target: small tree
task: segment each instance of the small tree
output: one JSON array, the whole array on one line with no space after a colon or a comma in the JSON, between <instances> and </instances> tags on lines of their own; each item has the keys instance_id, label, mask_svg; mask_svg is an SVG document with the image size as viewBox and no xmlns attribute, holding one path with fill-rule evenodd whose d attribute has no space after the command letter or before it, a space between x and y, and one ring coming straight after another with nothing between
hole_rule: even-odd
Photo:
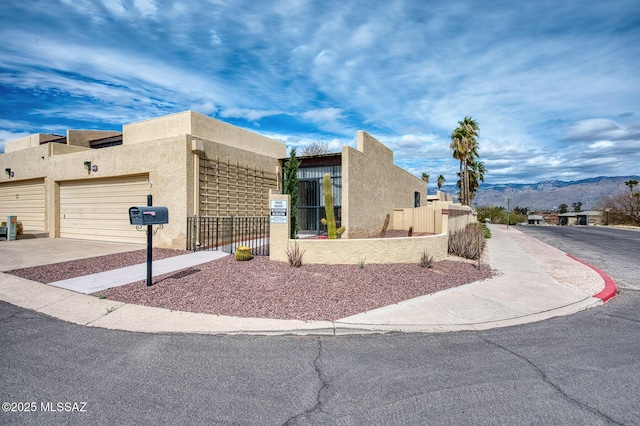
<instances>
[{"instance_id":1,"label":"small tree","mask_svg":"<svg viewBox=\"0 0 640 426\"><path fill-rule=\"evenodd\" d=\"M574 210L575 213L580 212L582 211L581 206L582 208L582 202L574 202L572 206Z\"/></svg>"},{"instance_id":2,"label":"small tree","mask_svg":"<svg viewBox=\"0 0 640 426\"><path fill-rule=\"evenodd\" d=\"M634 192L633 187L637 185L637 181L631 180L625 183L630 189L629 193L624 192L606 197L602 203L602 209L608 212L610 222L621 224L631 224L636 226L640 226L640 192Z\"/></svg>"},{"instance_id":3,"label":"small tree","mask_svg":"<svg viewBox=\"0 0 640 426\"><path fill-rule=\"evenodd\" d=\"M314 155L325 154L329 152L329 147L327 142L323 141L312 141L302 147L301 152L302 156Z\"/></svg>"},{"instance_id":4,"label":"small tree","mask_svg":"<svg viewBox=\"0 0 640 426\"><path fill-rule=\"evenodd\" d=\"M568 205L564 203L563 203L558 206L558 211L559 209L560 214L563 214L568 212Z\"/></svg>"},{"instance_id":5,"label":"small tree","mask_svg":"<svg viewBox=\"0 0 640 426\"><path fill-rule=\"evenodd\" d=\"M285 167L285 194L290 194L290 204L291 202L290 211L291 215L290 222L290 238L297 238L299 227L298 221L297 206L299 198L298 181L298 170L300 165L300 161L296 156L296 148L291 148L290 153L290 157L287 161Z\"/></svg>"}]
</instances>

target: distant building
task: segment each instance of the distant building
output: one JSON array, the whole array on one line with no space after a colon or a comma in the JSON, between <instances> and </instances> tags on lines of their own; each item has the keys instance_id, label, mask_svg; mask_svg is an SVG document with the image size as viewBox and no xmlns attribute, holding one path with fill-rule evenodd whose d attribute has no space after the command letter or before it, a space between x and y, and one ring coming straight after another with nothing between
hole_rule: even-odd
<instances>
[{"instance_id":1,"label":"distant building","mask_svg":"<svg viewBox=\"0 0 640 426\"><path fill-rule=\"evenodd\" d=\"M543 216L531 214L532 215L528 215L527 219L527 223L531 225L547 225L546 221L544 220Z\"/></svg>"},{"instance_id":2,"label":"distant building","mask_svg":"<svg viewBox=\"0 0 640 426\"><path fill-rule=\"evenodd\" d=\"M587 226L598 225L600 224L601 212L599 211L586 211L582 212L572 212L560 214L558 216L559 220L559 224L563 226Z\"/></svg>"}]
</instances>

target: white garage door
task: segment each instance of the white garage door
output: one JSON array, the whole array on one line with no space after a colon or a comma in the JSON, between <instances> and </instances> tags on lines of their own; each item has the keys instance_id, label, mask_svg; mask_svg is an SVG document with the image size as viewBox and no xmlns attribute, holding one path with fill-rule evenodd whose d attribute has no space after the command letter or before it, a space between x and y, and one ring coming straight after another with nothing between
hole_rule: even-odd
<instances>
[{"instance_id":1,"label":"white garage door","mask_svg":"<svg viewBox=\"0 0 640 426\"><path fill-rule=\"evenodd\" d=\"M137 231L135 227L129 223L128 209L133 206L145 206L150 187L147 181L147 176L132 176L128 177L65 182L60 183L60 237L93 240L132 243L146 243L146 235L145 231Z\"/></svg>"},{"instance_id":2,"label":"white garage door","mask_svg":"<svg viewBox=\"0 0 640 426\"><path fill-rule=\"evenodd\" d=\"M45 231L45 194L44 179L35 179L33 180L4 183L0 184L0 222L5 221L8 215L16 215L26 231Z\"/></svg>"}]
</instances>

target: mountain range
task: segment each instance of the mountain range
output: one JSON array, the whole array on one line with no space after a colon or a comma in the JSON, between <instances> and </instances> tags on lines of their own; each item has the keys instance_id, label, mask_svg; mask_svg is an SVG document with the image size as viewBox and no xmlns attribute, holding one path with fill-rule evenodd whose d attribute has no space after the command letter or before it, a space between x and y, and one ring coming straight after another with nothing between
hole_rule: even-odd
<instances>
[{"instance_id":1,"label":"mountain range","mask_svg":"<svg viewBox=\"0 0 640 426\"><path fill-rule=\"evenodd\" d=\"M507 207L506 198L510 199L510 207L528 207L530 211L535 210L544 210L549 211L556 210L560 204L566 204L572 212L573 203L582 202L582 210L596 209L598 204L605 196L630 190L624 183L632 179L640 181L640 176L608 177L602 176L593 178L574 181L561 181L557 180L528 184L481 184L473 203L478 206L500 206ZM444 185L441 190L450 194L458 194L458 188L454 185Z\"/></svg>"}]
</instances>

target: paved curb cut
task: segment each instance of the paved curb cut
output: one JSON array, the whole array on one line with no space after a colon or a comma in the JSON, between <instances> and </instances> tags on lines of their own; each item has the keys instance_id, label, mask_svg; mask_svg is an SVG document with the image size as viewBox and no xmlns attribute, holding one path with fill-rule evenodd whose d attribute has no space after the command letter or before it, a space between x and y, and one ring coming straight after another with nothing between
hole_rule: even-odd
<instances>
[{"instance_id":1,"label":"paved curb cut","mask_svg":"<svg viewBox=\"0 0 640 426\"><path fill-rule=\"evenodd\" d=\"M593 296L593 297L601 299L604 302L606 302L612 298L617 294L617 288L614 281L606 274L598 268L570 254L565 254L569 257L581 263L590 268L596 272L604 279L605 283L605 288L599 293Z\"/></svg>"}]
</instances>

